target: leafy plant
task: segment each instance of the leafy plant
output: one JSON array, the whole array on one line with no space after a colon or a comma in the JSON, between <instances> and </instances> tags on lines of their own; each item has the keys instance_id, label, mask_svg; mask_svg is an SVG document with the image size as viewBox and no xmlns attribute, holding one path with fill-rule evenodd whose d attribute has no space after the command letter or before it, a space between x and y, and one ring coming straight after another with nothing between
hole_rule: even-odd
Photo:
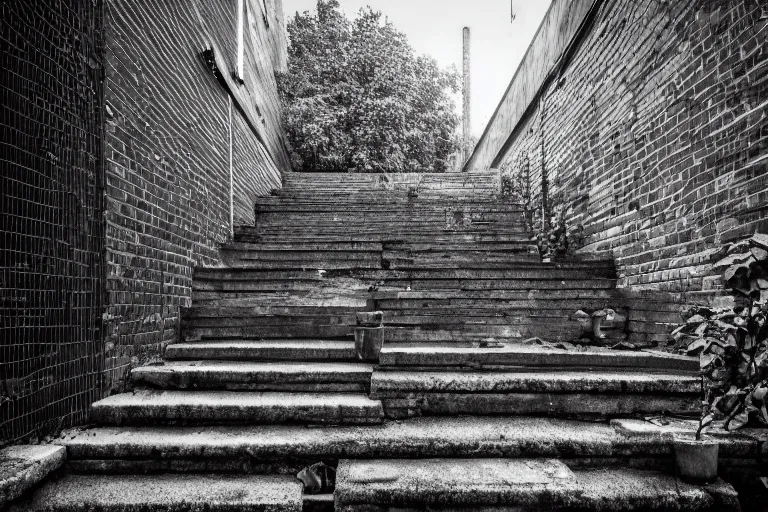
<instances>
[{"instance_id":1,"label":"leafy plant","mask_svg":"<svg viewBox=\"0 0 768 512\"><path fill-rule=\"evenodd\" d=\"M536 235L536 241L542 258L550 258L553 256L562 256L567 254L569 249L569 242L568 238L567 227L564 216L560 216L555 223L545 230L539 231Z\"/></svg>"},{"instance_id":2,"label":"leafy plant","mask_svg":"<svg viewBox=\"0 0 768 512\"><path fill-rule=\"evenodd\" d=\"M689 355L699 355L704 392L703 411L696 436L699 440L703 428L715 420L724 419L726 430L736 430L752 421L768 424L768 236L756 235L749 240L727 247L715 256L718 260L713 268L723 271L722 278L725 285L732 290L734 297L733 307L724 308L692 307L682 314L685 323L672 333L677 348Z\"/></svg>"},{"instance_id":3,"label":"leafy plant","mask_svg":"<svg viewBox=\"0 0 768 512\"><path fill-rule=\"evenodd\" d=\"M459 74L453 69L443 71L431 57L415 56L405 36L379 13L368 8L359 10L358 17L351 21L341 12L337 0L318 0L316 12L297 13L288 23L290 42L287 72L277 77L294 168L303 171L384 172L443 172L456 165L453 157L461 143L456 132L459 120L451 94L459 91Z\"/></svg>"}]
</instances>

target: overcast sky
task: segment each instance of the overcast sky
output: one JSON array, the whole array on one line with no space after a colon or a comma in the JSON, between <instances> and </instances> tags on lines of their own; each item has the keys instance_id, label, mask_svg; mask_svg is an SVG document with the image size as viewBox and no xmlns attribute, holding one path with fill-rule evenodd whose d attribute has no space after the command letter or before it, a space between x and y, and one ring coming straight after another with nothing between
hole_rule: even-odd
<instances>
[{"instance_id":1,"label":"overcast sky","mask_svg":"<svg viewBox=\"0 0 768 512\"><path fill-rule=\"evenodd\" d=\"M443 66L455 65L457 70L462 71L462 27L469 26L472 30L472 85L471 89L472 109L472 130L474 135L479 136L493 113L538 28L550 4L549 0L339 0L348 17L352 18L360 8L369 5L375 10L382 11L398 29L405 33L417 53L431 55ZM315 10L316 0L283 0L285 16L290 19L297 11ZM516 20L511 20L511 3L516 14Z\"/></svg>"}]
</instances>

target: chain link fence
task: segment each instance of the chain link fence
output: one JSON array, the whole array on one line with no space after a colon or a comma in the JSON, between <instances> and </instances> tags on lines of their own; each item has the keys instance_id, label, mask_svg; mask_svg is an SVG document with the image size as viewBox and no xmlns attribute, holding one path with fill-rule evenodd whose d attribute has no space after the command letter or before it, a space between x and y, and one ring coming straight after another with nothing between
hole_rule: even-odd
<instances>
[{"instance_id":1,"label":"chain link fence","mask_svg":"<svg viewBox=\"0 0 768 512\"><path fill-rule=\"evenodd\" d=\"M103 309L104 280L103 255L104 247L102 133L102 6L100 0L10 0L0 3L2 11L0 73L0 142L0 350L0 445L30 437L43 436L65 426L85 420L90 404L97 399L101 388L102 352L101 317Z\"/></svg>"}]
</instances>

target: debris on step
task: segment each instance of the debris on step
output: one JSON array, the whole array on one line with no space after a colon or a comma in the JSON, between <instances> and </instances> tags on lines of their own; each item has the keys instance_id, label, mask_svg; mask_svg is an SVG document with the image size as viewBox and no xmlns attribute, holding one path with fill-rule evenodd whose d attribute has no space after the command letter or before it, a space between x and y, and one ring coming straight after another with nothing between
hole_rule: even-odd
<instances>
[{"instance_id":1,"label":"debris on step","mask_svg":"<svg viewBox=\"0 0 768 512\"><path fill-rule=\"evenodd\" d=\"M302 469L297 475L297 479L301 481L304 487L304 493L314 495L325 494L332 493L335 487L336 475L336 469L322 462L318 462Z\"/></svg>"}]
</instances>

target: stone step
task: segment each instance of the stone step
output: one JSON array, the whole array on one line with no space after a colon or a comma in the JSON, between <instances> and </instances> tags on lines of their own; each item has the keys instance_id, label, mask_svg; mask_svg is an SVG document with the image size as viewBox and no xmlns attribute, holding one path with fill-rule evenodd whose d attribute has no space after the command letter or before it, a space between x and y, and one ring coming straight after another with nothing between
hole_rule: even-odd
<instances>
[{"instance_id":1,"label":"stone step","mask_svg":"<svg viewBox=\"0 0 768 512\"><path fill-rule=\"evenodd\" d=\"M721 481L706 487L686 484L673 476L655 471L628 469L572 469L561 461L552 459L405 459L401 460L342 460L338 466L335 496L335 509L339 512L354 512L368 510L386 511L417 509L553 511L557 510L666 511L739 511L737 494L731 486Z\"/></svg>"},{"instance_id":2,"label":"stone step","mask_svg":"<svg viewBox=\"0 0 768 512\"><path fill-rule=\"evenodd\" d=\"M373 299L383 307L401 305L405 307L410 304L417 308L428 307L454 307L470 306L474 303L486 301L516 301L537 300L550 302L554 305L582 300L589 300L611 298L617 296L612 290L588 289L584 290L572 289L567 290L555 289L546 289L540 290L529 288L525 290L514 290L508 291L488 290L473 291L465 290L430 290L378 291L373 294Z\"/></svg>"},{"instance_id":3,"label":"stone step","mask_svg":"<svg viewBox=\"0 0 768 512\"><path fill-rule=\"evenodd\" d=\"M170 391L138 390L133 392L114 395L92 404L92 419L100 425L135 425L165 423L193 424L200 425L237 423L248 424L282 423L333 424L368 424L382 422L383 414L381 403L370 399L364 394L351 394L230 391Z\"/></svg>"},{"instance_id":4,"label":"stone step","mask_svg":"<svg viewBox=\"0 0 768 512\"><path fill-rule=\"evenodd\" d=\"M439 393L549 393L556 394L579 393L624 394L694 395L700 394L701 379L697 375L690 373L656 372L647 370L632 372L625 369L618 371L597 370L593 371L567 370L542 370L530 369L513 371L465 371L435 370L427 371L397 370L373 372L371 379L371 395L376 397L389 396L394 394L434 392Z\"/></svg>"},{"instance_id":5,"label":"stone step","mask_svg":"<svg viewBox=\"0 0 768 512\"><path fill-rule=\"evenodd\" d=\"M211 359L237 361L342 361L357 360L357 355L355 349L354 340L308 339L276 339L272 340L241 340L201 341L171 344L166 349L165 358L169 360L194 360Z\"/></svg>"},{"instance_id":6,"label":"stone step","mask_svg":"<svg viewBox=\"0 0 768 512\"><path fill-rule=\"evenodd\" d=\"M434 310L421 309L399 310L392 310L385 308L376 308L385 312L386 326L393 328L404 326L420 326L424 328L431 326L448 330L453 329L458 325L524 325L531 326L536 325L537 320L530 318L524 310L509 312L491 309L460 310L456 309ZM547 317L549 321L568 323L568 310L550 310L551 316Z\"/></svg>"},{"instance_id":7,"label":"stone step","mask_svg":"<svg viewBox=\"0 0 768 512\"><path fill-rule=\"evenodd\" d=\"M530 241L530 235L526 232L517 232L509 233L499 232L491 233L477 232L471 233L449 232L435 232L428 234L411 234L407 236L358 235L346 234L342 231L331 233L317 234L319 233L289 235L274 232L264 233L254 227L248 229L242 228L235 234L235 240L239 243L295 243L299 244L316 243L428 243L440 242L449 243L455 242L476 243L520 243Z\"/></svg>"},{"instance_id":8,"label":"stone step","mask_svg":"<svg viewBox=\"0 0 768 512\"><path fill-rule=\"evenodd\" d=\"M281 303L256 305L246 301L233 301L232 303L220 306L210 305L192 306L183 310L183 319L200 320L206 318L239 318L251 320L278 318L286 318L290 321L300 321L304 318L320 318L344 320L350 320L353 324L355 320L354 314L357 308L348 306L322 306L295 304L294 305Z\"/></svg>"},{"instance_id":9,"label":"stone step","mask_svg":"<svg viewBox=\"0 0 768 512\"><path fill-rule=\"evenodd\" d=\"M48 476L61 468L67 457L66 451L62 446L40 445L15 445L7 446L0 450L0 510L6 510L5 505L16 500L45 480ZM4 438L4 442L8 440Z\"/></svg>"},{"instance_id":10,"label":"stone step","mask_svg":"<svg viewBox=\"0 0 768 512\"><path fill-rule=\"evenodd\" d=\"M441 252L445 253L482 252L492 252L499 253L529 250L533 244L530 240L510 241L505 242L485 241L476 241L470 242L457 240L459 241L437 241L428 243L408 242L390 242L382 244L384 251L406 251L416 253L432 253Z\"/></svg>"},{"instance_id":11,"label":"stone step","mask_svg":"<svg viewBox=\"0 0 768 512\"><path fill-rule=\"evenodd\" d=\"M390 323L385 329L385 340L388 346L397 346L417 344L435 347L466 347L468 342L499 341L517 344L527 339L538 337L549 342L576 342L582 333L579 325L564 318L560 321L535 322L529 319L493 320L489 321L489 317L461 318L449 325L442 326L438 323L431 323L425 318L421 323L399 324Z\"/></svg>"},{"instance_id":12,"label":"stone step","mask_svg":"<svg viewBox=\"0 0 768 512\"><path fill-rule=\"evenodd\" d=\"M356 260L327 258L322 260L310 259L278 259L270 260L250 258L246 256L242 257L230 254L223 257L222 261L228 267L233 268L285 270L348 270L366 269L374 270L383 268L380 256Z\"/></svg>"},{"instance_id":13,"label":"stone step","mask_svg":"<svg viewBox=\"0 0 768 512\"><path fill-rule=\"evenodd\" d=\"M541 415L557 417L596 417L605 418L668 413L677 414L696 413L699 408L700 380L699 376L664 373L651 373L560 371L472 372L438 371L374 371L371 383L371 397L382 400L387 417L394 418L428 415L455 415L460 414L483 415Z\"/></svg>"},{"instance_id":14,"label":"stone step","mask_svg":"<svg viewBox=\"0 0 768 512\"><path fill-rule=\"evenodd\" d=\"M345 252L381 252L384 245L380 243L364 242L315 243L312 242L291 244L285 243L254 243L232 242L222 246L222 250L247 251L253 250L260 251L270 251L278 253L298 251ZM239 226L238 231L243 231L245 228Z\"/></svg>"},{"instance_id":15,"label":"stone step","mask_svg":"<svg viewBox=\"0 0 768 512\"><path fill-rule=\"evenodd\" d=\"M314 211L307 209L300 211L281 209L260 208L257 213L256 226L301 225L302 219L307 225L320 226L343 222L350 227L368 227L392 223L392 226L420 226L426 224L449 227L453 225L471 225L477 223L498 223L506 227L514 226L526 227L525 216L515 211L510 212L481 210L472 212L461 209L447 211L443 209L421 210L394 207L388 210L381 209L369 210L359 208L351 209L342 208L332 211Z\"/></svg>"},{"instance_id":16,"label":"stone step","mask_svg":"<svg viewBox=\"0 0 768 512\"><path fill-rule=\"evenodd\" d=\"M523 252L506 254L502 256L496 256L490 255L484 259L481 254L470 257L464 257L460 255L450 256L436 256L428 255L409 257L384 257L379 268L385 268L395 270L422 269L471 269L475 268L498 269L517 268L520 264L529 263L537 263L541 260L538 254ZM372 267L364 267L360 268L374 268Z\"/></svg>"},{"instance_id":17,"label":"stone step","mask_svg":"<svg viewBox=\"0 0 768 512\"><path fill-rule=\"evenodd\" d=\"M78 428L63 433L54 443L66 446L70 467L83 471L235 471L275 471L289 460L298 465L306 461L333 460L348 458L430 458L437 457L492 458L500 457L559 458L573 463L607 465L613 461L656 460L669 465L672 455L672 435L625 435L603 422L588 422L553 418L473 416L443 417L432 416L365 426L324 426L310 427L297 425L221 426L206 427L156 426ZM759 437L732 433L719 437L722 459L759 457L764 440ZM284 471L295 473L289 463Z\"/></svg>"},{"instance_id":18,"label":"stone step","mask_svg":"<svg viewBox=\"0 0 768 512\"><path fill-rule=\"evenodd\" d=\"M423 280L410 280L409 285L413 291L428 290L463 290L467 291L502 290L585 290L596 289L607 290L616 288L616 279L597 278L595 279L550 279L507 280L463 279L451 280L447 279Z\"/></svg>"},{"instance_id":19,"label":"stone step","mask_svg":"<svg viewBox=\"0 0 768 512\"><path fill-rule=\"evenodd\" d=\"M485 281L527 281L532 280L556 282L566 280L615 279L616 275L614 265L584 264L572 263L555 266L532 262L520 264L514 268L504 269L486 269L482 268L460 269L379 270L329 270L323 273L316 270L269 270L218 268L198 268L195 272L195 279L230 281L293 280L309 280L324 281L340 278L350 278L380 282L417 281L429 280L450 281L480 280Z\"/></svg>"},{"instance_id":20,"label":"stone step","mask_svg":"<svg viewBox=\"0 0 768 512\"><path fill-rule=\"evenodd\" d=\"M459 367L476 368L523 367L595 368L620 368L670 370L698 372L699 368L698 358L648 350L634 351L622 351L596 348L588 350L564 350L512 344L498 348L482 348L415 344L413 345L386 345L382 348L379 363L382 367Z\"/></svg>"},{"instance_id":21,"label":"stone step","mask_svg":"<svg viewBox=\"0 0 768 512\"><path fill-rule=\"evenodd\" d=\"M263 362L213 361L207 360L186 362L171 361L161 365L136 368L131 373L132 380L138 384L164 389L211 389L279 391L326 392L368 392L373 365L360 363L294 362Z\"/></svg>"},{"instance_id":22,"label":"stone step","mask_svg":"<svg viewBox=\"0 0 768 512\"><path fill-rule=\"evenodd\" d=\"M300 322L285 317L268 323L262 323L254 322L250 325L228 325L223 321L213 321L205 325L196 326L188 325L191 320L186 320L182 325L182 340L191 341L203 339L213 340L256 339L278 339L337 338L353 335L353 331L349 324L355 320L341 319L333 319L326 321L316 319Z\"/></svg>"},{"instance_id":23,"label":"stone step","mask_svg":"<svg viewBox=\"0 0 768 512\"><path fill-rule=\"evenodd\" d=\"M341 290L334 296L332 289L323 290L319 293L315 290L301 290L236 293L224 291L206 292L196 290L193 294L193 303L198 307L218 307L222 306L243 307L253 307L257 304L268 304L272 314L282 310L284 314L305 314L300 308L343 308L353 312L367 309L368 294L366 287L359 290Z\"/></svg>"},{"instance_id":24,"label":"stone step","mask_svg":"<svg viewBox=\"0 0 768 512\"><path fill-rule=\"evenodd\" d=\"M501 291L526 292L530 290L553 290L565 293L572 290L579 292L583 290L610 290L615 288L616 280L609 279L529 280L464 280L439 279L435 280L409 280L384 282L382 286L396 287L398 291L406 291L409 285L412 292L425 291L447 291L490 292ZM221 292L221 297L225 297L228 293L239 292L267 293L278 292L318 292L334 290L334 293L355 293L358 289L367 291L370 285L362 280L358 283L340 277L337 284L333 279L297 279L249 280L211 279L201 276L193 281L192 289L195 293L206 292Z\"/></svg>"},{"instance_id":25,"label":"stone step","mask_svg":"<svg viewBox=\"0 0 768 512\"><path fill-rule=\"evenodd\" d=\"M166 511L249 512L302 512L302 484L294 478L286 476L220 475L167 475L68 475L50 482L35 492L31 499L12 508L12 512L135 512Z\"/></svg>"},{"instance_id":26,"label":"stone step","mask_svg":"<svg viewBox=\"0 0 768 512\"><path fill-rule=\"evenodd\" d=\"M444 292L444 298L439 297L441 292L397 292L402 296L394 299L373 299L377 309L396 310L418 313L420 311L428 310L437 314L441 312L454 313L475 311L479 314L489 312L501 315L520 310L530 310L531 314L540 311L546 316L545 311L566 311L572 313L585 308L599 309L613 305L618 302L611 290L568 290L573 292L573 298L567 297L568 292L561 293L555 290L529 290L520 292L487 293L483 292ZM433 297L417 298L419 294Z\"/></svg>"},{"instance_id":27,"label":"stone step","mask_svg":"<svg viewBox=\"0 0 768 512\"><path fill-rule=\"evenodd\" d=\"M352 241L356 240L385 243L391 241L406 241L421 242L430 240L436 237L450 237L454 235L466 240L483 240L517 242L525 242L530 240L530 235L524 231L494 227L477 227L465 229L447 229L437 226L426 226L420 229L397 230L385 229L349 230L344 223L323 228L278 226L260 228L257 236L249 238L243 237L236 240L240 242L308 241L323 242L340 239L347 241Z\"/></svg>"},{"instance_id":28,"label":"stone step","mask_svg":"<svg viewBox=\"0 0 768 512\"><path fill-rule=\"evenodd\" d=\"M266 251L258 249L239 249L223 248L221 254L225 261L228 259L233 260L251 260L259 262L269 262L285 260L296 261L308 261L312 262L335 261L363 262L380 261L381 257L381 251L305 251L301 250L287 251Z\"/></svg>"}]
</instances>

